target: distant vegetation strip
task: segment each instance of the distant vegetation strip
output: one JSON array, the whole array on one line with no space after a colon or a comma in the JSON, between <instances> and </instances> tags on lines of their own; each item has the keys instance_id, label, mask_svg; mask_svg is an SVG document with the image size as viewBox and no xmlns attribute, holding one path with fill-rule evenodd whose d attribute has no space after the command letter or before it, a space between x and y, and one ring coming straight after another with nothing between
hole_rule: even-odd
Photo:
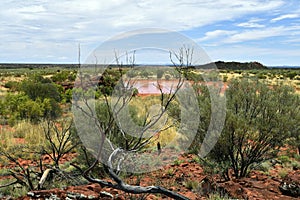
<instances>
[{"instance_id":1,"label":"distant vegetation strip","mask_svg":"<svg viewBox=\"0 0 300 200\"><path fill-rule=\"evenodd\" d=\"M216 65L218 69L227 70L241 70L262 69L299 69L300 67L300 66L284 66L268 67L258 62L237 62L233 61L231 62L217 61L217 62L205 64L203 65L193 66L192 68L212 69L213 64L215 64ZM50 64L26 63L0 63L0 69L15 69L22 68L37 69L50 68L54 68L54 67L74 69L79 68L79 64L54 64L48 63ZM110 67L114 67L115 65L107 65ZM129 67L131 66L129 66L123 65L124 68ZM102 64L98 66L108 66L106 65ZM148 66L146 65L135 65L138 66ZM162 65L156 65L159 66L164 66ZM118 66L116 65L117 68ZM150 65L153 66L155 65Z\"/></svg>"},{"instance_id":2,"label":"distant vegetation strip","mask_svg":"<svg viewBox=\"0 0 300 200\"><path fill-rule=\"evenodd\" d=\"M34 64L28 63L0 63L0 69L16 69L23 68L36 69L51 68L55 67L64 68L78 68L79 66L79 64L42 64L32 63Z\"/></svg>"},{"instance_id":3,"label":"distant vegetation strip","mask_svg":"<svg viewBox=\"0 0 300 200\"><path fill-rule=\"evenodd\" d=\"M278 66L274 67L268 67L258 62L243 62L245 63L239 62L230 62L218 61L214 63L218 69L234 69L239 70L260 69L277 68L275 69L284 68L289 68L288 66L284 66L282 67ZM50 64L40 63L42 64L36 63L0 63L0 69L6 69L27 68L31 69L42 68L51 68L55 67L68 68L78 68L80 64L63 64L55 63L57 64L48 63ZM211 68L211 67L213 63L209 63L207 64L196 66L193 67L197 68ZM296 67L289 67L292 69L298 68ZM109 67L114 67L114 65L109 65ZM122 66L126 68L126 65ZM144 65L142 66L146 66L148 65Z\"/></svg>"}]
</instances>

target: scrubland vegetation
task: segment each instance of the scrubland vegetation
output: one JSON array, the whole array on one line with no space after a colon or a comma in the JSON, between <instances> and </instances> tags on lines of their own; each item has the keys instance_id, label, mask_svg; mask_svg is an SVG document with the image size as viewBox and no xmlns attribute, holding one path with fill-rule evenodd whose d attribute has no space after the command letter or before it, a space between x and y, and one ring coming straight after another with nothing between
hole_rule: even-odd
<instances>
[{"instance_id":1,"label":"scrubland vegetation","mask_svg":"<svg viewBox=\"0 0 300 200\"><path fill-rule=\"evenodd\" d=\"M79 139L73 120L71 109L73 86L78 72L74 69L55 68L35 69L0 69L0 115L0 195L19 197L25 195L31 190L47 189L55 187L59 188L71 185L78 185L90 182L98 183L102 186L111 187L131 193L135 190L121 184L126 178L134 176L143 176L128 172L119 172L108 165L117 163L99 164ZM207 174L219 174L223 180L237 179L247 177L252 170L258 170L267 173L274 162L279 162L284 166L278 176L285 177L288 171L300 168L300 136L299 132L300 110L300 69L251 69L243 70L223 69L218 73L210 73L210 80L219 79L225 83L226 91L214 91L222 98L226 98L226 116L222 133L217 143L210 153L204 158L198 157L201 144L209 127L211 112L211 101L208 86L204 85L201 73L190 68L179 71L185 79L191 82L196 92L200 113L200 121L197 134L187 152L196 155L193 161L205 169ZM156 78L166 80L179 79L178 75L162 68L156 71L150 70L136 71L125 68L121 70L113 68L105 71L97 85L95 92L97 119L104 134L118 147L115 152L124 150L131 151L156 151L160 144L158 151L164 151L164 147L172 140L176 140L172 147L175 151L178 143L185 139L185 133L178 133L181 115L179 102L173 94L139 95L137 89L130 90L130 95L127 99L129 107L129 114L134 123L140 126L150 126L156 118L151 109L152 105L161 105L166 109L159 113L159 119L165 122L159 133L145 139L140 135L134 137L122 130L112 116L111 108L108 102L117 83L124 73L129 78L137 78L145 80ZM164 194L170 197L186 199L171 191L154 186L150 192ZM192 191L199 191L199 182L192 180L184 180L184 186ZM51 172L51 177L46 180L41 179L48 168ZM157 164L155 159L147 161L153 166ZM282 148L288 148L288 154L282 154ZM175 172L170 169L165 173L171 176ZM179 183L173 182L174 187L184 187ZM105 181L109 176L116 184ZM175 159L174 165L180 166L180 161ZM216 194L212 194L210 198L215 199L219 198ZM168 185L157 182L158 184L168 189Z\"/></svg>"}]
</instances>

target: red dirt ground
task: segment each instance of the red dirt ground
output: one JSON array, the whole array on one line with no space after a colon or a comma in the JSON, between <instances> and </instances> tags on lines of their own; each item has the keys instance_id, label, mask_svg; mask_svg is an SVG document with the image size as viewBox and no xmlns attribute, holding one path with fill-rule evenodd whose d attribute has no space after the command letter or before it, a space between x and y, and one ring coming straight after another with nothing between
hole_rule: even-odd
<instances>
[{"instance_id":1,"label":"red dirt ground","mask_svg":"<svg viewBox=\"0 0 300 200\"><path fill-rule=\"evenodd\" d=\"M175 191L193 200L196 199L206 199L209 197L209 193L218 193L225 194L231 198L256 200L261 199L298 199L283 195L278 186L284 181L278 174L282 167L278 164L271 168L268 175L258 171L254 171L250 173L249 177L237 180L233 178L229 181L222 181L218 175L210 176L207 175L199 164L195 162L195 156L190 154L188 155L184 154L178 157L179 162L165 165L162 169L149 173L131 177L126 179L127 184L144 186L155 185L160 185L173 191ZM23 200L36 199L48 199L54 195L62 199L66 199L68 197L70 199L114 199L125 200L130 198L133 196L139 197L142 195L130 195L118 190L107 188L102 188L96 184L88 184L90 185L76 186L72 186L62 189L56 189L37 191L31 191L27 196L19 198ZM300 180L300 169L289 171L286 177L286 182L291 180L295 181ZM148 194L145 198L146 200L163 199L169 199L161 195ZM31 160L26 160L18 159L18 162L23 166L32 166L37 164ZM72 160L77 154L69 154L62 159L62 163ZM15 164L11 163L4 165L0 162L0 168L13 168ZM49 156L43 156L43 164L50 164L51 160ZM7 179L13 177L7 176L2 176L0 179ZM16 143L23 143L23 141L17 138ZM189 183L193 183L195 185L193 188L189 187ZM282 151L291 151L286 146ZM113 198L107 196L112 194Z\"/></svg>"},{"instance_id":2,"label":"red dirt ground","mask_svg":"<svg viewBox=\"0 0 300 200\"><path fill-rule=\"evenodd\" d=\"M224 182L217 176L209 176L205 174L202 167L194 161L195 155L181 155L179 158L179 163L167 165L160 170L150 173L142 175L138 177L134 176L127 179L126 183L144 186L151 185L155 185L159 184L169 189L184 195L191 199L207 199L210 192L226 194L232 198L257 200L260 199L298 199L283 195L279 189L279 185L283 180L278 175L278 171L281 167L277 165L270 171L269 175L256 171L250 173L249 177L237 180L233 178L232 180ZM28 196L19 198L20 200L39 199L48 199L54 195L62 199L66 199L68 197L70 199L114 199L125 200L137 195L130 195L118 190L107 188L102 188L96 184L88 184L90 185L76 186L72 186L62 189L56 189L37 191L31 191ZM300 170L294 170L288 174L296 180L300 180ZM170 199L165 197L151 194L144 198L148 200L161 199ZM198 186L193 189L187 186L186 182L195 182ZM113 198L107 196L108 194L113 196Z\"/></svg>"}]
</instances>

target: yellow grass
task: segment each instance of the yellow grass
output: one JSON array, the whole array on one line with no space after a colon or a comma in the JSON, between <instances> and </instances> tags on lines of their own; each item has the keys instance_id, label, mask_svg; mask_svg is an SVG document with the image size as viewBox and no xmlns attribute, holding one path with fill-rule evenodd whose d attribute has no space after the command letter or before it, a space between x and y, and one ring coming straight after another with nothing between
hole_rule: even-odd
<instances>
[{"instance_id":1,"label":"yellow grass","mask_svg":"<svg viewBox=\"0 0 300 200\"><path fill-rule=\"evenodd\" d=\"M149 137L155 135L153 139L154 140L152 145L156 145L156 142L159 141L162 145L166 145L173 141L173 142L182 136L177 132L177 128L174 126L172 126L174 122L170 116L169 117L167 113L164 113L164 114L157 122L152 128L152 131L149 131L149 135L146 135ZM161 109L160 100L160 96L149 96L145 97L134 97L130 103L131 106L137 109L137 117L140 119L145 119L145 116L148 116L147 121L147 122L155 120L157 115L160 113L160 107ZM153 130L164 130L157 132L153 132ZM132 117L134 116L129 116Z\"/></svg>"},{"instance_id":2,"label":"yellow grass","mask_svg":"<svg viewBox=\"0 0 300 200\"><path fill-rule=\"evenodd\" d=\"M1 140L0 147L1 147L5 149L9 149L19 145L27 145L31 148L33 149L40 146L45 145L46 141L43 132L43 130L40 124L36 124L36 125L25 121L21 121L13 127L12 128L6 127L2 127L0 130L0 142Z\"/></svg>"}]
</instances>

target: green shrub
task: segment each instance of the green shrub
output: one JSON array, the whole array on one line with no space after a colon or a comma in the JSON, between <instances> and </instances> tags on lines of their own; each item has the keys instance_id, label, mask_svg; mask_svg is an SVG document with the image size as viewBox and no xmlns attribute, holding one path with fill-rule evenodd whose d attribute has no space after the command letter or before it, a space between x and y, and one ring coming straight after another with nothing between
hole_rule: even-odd
<instances>
[{"instance_id":1,"label":"green shrub","mask_svg":"<svg viewBox=\"0 0 300 200\"><path fill-rule=\"evenodd\" d=\"M296 71L292 71L286 74L286 76L292 80L293 79L297 76L297 72Z\"/></svg>"},{"instance_id":2,"label":"green shrub","mask_svg":"<svg viewBox=\"0 0 300 200\"><path fill-rule=\"evenodd\" d=\"M290 135L297 134L297 127L299 123L298 119L300 113L295 110L295 105L300 105L299 100L292 87L281 85L275 86L271 89L267 84L258 81L246 79L239 80L237 79L230 82L226 91L226 100L227 102L225 124L222 133L213 149L211 151L208 158L218 163L222 163L234 170L234 175L238 178L246 176L250 170L258 164L265 161L276 157L278 152L277 148L283 146L285 141ZM207 98L209 100L207 93L199 93L201 100L200 110L204 119L210 118L210 104L205 104ZM203 124L199 130L199 139L204 138L209 122L202 120ZM196 146L202 143L195 142Z\"/></svg>"},{"instance_id":3,"label":"green shrub","mask_svg":"<svg viewBox=\"0 0 300 200\"><path fill-rule=\"evenodd\" d=\"M280 156L278 158L279 162L280 160L282 164L285 164L290 162L290 158L288 156L284 155Z\"/></svg>"},{"instance_id":4,"label":"green shrub","mask_svg":"<svg viewBox=\"0 0 300 200\"><path fill-rule=\"evenodd\" d=\"M160 79L163 77L164 73L165 72L161 69L158 69L157 72L157 78Z\"/></svg>"},{"instance_id":5,"label":"green shrub","mask_svg":"<svg viewBox=\"0 0 300 200\"><path fill-rule=\"evenodd\" d=\"M10 89L11 91L15 91L19 90L19 84L20 86L19 82L15 81L9 81L5 83L4 86L6 88Z\"/></svg>"},{"instance_id":6,"label":"green shrub","mask_svg":"<svg viewBox=\"0 0 300 200\"><path fill-rule=\"evenodd\" d=\"M35 123L39 122L43 118L56 118L60 116L61 114L61 109L58 103L54 99L50 98L46 98L42 99L38 98L35 100L30 99L28 96L22 93L18 93L20 94L8 94L3 102L3 105L7 105L3 108L2 112L8 119L9 123L12 125L18 120L27 119Z\"/></svg>"},{"instance_id":7,"label":"green shrub","mask_svg":"<svg viewBox=\"0 0 300 200\"><path fill-rule=\"evenodd\" d=\"M263 172L268 172L271 168L272 167L270 163L268 162L265 162L261 163L255 167L255 169Z\"/></svg>"},{"instance_id":8,"label":"green shrub","mask_svg":"<svg viewBox=\"0 0 300 200\"><path fill-rule=\"evenodd\" d=\"M227 82L228 78L228 76L224 75L223 78L223 82Z\"/></svg>"},{"instance_id":9,"label":"green shrub","mask_svg":"<svg viewBox=\"0 0 300 200\"><path fill-rule=\"evenodd\" d=\"M300 168L300 162L294 161L293 160L291 164L294 171L295 170L299 170Z\"/></svg>"},{"instance_id":10,"label":"green shrub","mask_svg":"<svg viewBox=\"0 0 300 200\"><path fill-rule=\"evenodd\" d=\"M146 78L150 77L149 76L149 72L145 70L144 70L140 73L141 77Z\"/></svg>"},{"instance_id":11,"label":"green shrub","mask_svg":"<svg viewBox=\"0 0 300 200\"><path fill-rule=\"evenodd\" d=\"M60 71L58 72L51 77L52 81L55 82L63 82L67 80L69 78L70 74L68 71Z\"/></svg>"},{"instance_id":12,"label":"green shrub","mask_svg":"<svg viewBox=\"0 0 300 200\"><path fill-rule=\"evenodd\" d=\"M61 95L59 90L60 90L59 86L53 83L45 82L43 80L38 82L28 79L30 80L26 80L21 83L21 89L30 99L35 100L39 98L42 100L46 99L44 98L49 98L53 99L58 102L61 100Z\"/></svg>"},{"instance_id":13,"label":"green shrub","mask_svg":"<svg viewBox=\"0 0 300 200\"><path fill-rule=\"evenodd\" d=\"M258 75L257 73L257 78L260 79L266 79L268 77L264 74L260 73Z\"/></svg>"},{"instance_id":14,"label":"green shrub","mask_svg":"<svg viewBox=\"0 0 300 200\"><path fill-rule=\"evenodd\" d=\"M174 165L177 166L178 166L184 162L185 161L177 159L175 160L174 161Z\"/></svg>"}]
</instances>

